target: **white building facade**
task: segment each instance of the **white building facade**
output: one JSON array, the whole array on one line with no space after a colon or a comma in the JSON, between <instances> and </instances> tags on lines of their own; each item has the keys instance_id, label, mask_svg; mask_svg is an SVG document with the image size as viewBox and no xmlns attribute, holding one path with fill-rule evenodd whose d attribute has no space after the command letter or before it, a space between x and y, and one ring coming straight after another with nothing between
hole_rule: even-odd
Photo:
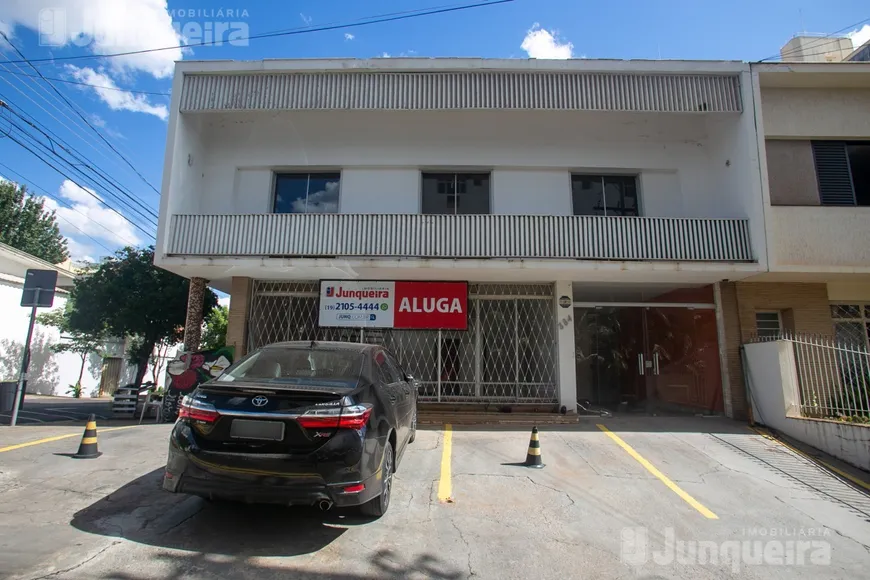
<instances>
[{"instance_id":1,"label":"white building facade","mask_svg":"<svg viewBox=\"0 0 870 580\"><path fill-rule=\"evenodd\" d=\"M229 340L240 354L269 342L298 339L383 341L422 384L424 401L549 406L575 412L577 401L640 408L670 407L732 414L719 287L767 270L759 139L754 112L757 89L747 64L728 62L538 61L461 59L380 59L178 63L174 83L155 261L159 266L231 293ZM403 286L423 301L465 289L460 324L421 313L417 323L388 328L361 315L323 325L326 300L337 288L368 289L398 282L439 282ZM399 301L379 307L399 310Z\"/></svg>"}]
</instances>

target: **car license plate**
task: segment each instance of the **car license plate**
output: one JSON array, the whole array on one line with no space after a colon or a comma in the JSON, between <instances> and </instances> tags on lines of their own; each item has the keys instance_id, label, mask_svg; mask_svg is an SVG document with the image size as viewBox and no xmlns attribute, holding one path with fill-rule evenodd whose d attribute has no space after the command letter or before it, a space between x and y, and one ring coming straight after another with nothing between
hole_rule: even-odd
<instances>
[{"instance_id":1,"label":"car license plate","mask_svg":"<svg viewBox=\"0 0 870 580\"><path fill-rule=\"evenodd\" d=\"M273 421L265 421L234 419L231 425L230 434L231 438L280 441L283 440L285 426L283 422Z\"/></svg>"}]
</instances>

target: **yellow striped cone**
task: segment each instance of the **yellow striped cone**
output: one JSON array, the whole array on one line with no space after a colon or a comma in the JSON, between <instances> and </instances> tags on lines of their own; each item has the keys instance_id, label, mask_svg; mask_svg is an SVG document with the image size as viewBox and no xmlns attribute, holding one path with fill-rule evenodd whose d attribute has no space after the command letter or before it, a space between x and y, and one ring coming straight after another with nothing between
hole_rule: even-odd
<instances>
[{"instance_id":1,"label":"yellow striped cone","mask_svg":"<svg viewBox=\"0 0 870 580\"><path fill-rule=\"evenodd\" d=\"M102 454L98 451L97 434L97 429L95 415L91 414L89 418L77 453L71 456L75 458L97 458Z\"/></svg>"},{"instance_id":2,"label":"yellow striped cone","mask_svg":"<svg viewBox=\"0 0 870 580\"><path fill-rule=\"evenodd\" d=\"M539 437L536 425L532 430L529 447L524 465L527 467L538 468L543 468L544 466L542 459Z\"/></svg>"}]
</instances>

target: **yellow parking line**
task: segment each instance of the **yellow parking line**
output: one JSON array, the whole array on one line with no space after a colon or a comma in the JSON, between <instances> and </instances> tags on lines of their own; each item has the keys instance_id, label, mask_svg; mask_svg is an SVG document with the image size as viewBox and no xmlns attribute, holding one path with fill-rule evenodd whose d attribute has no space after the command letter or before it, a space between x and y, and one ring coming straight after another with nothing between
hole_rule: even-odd
<instances>
[{"instance_id":1,"label":"yellow parking line","mask_svg":"<svg viewBox=\"0 0 870 580\"><path fill-rule=\"evenodd\" d=\"M601 430L632 457L676 494L708 519L718 519L718 516L692 497L661 472L618 436L609 430L601 423L596 426Z\"/></svg>"},{"instance_id":2,"label":"yellow parking line","mask_svg":"<svg viewBox=\"0 0 870 580\"><path fill-rule=\"evenodd\" d=\"M0 453L11 451L27 447L51 442L76 437L81 437L81 434L77 433L71 433L73 434L68 434L50 437L0 448ZM134 428L140 425L130 425L132 426L112 427L113 428L98 429L98 433L103 432L107 432Z\"/></svg>"},{"instance_id":3,"label":"yellow parking line","mask_svg":"<svg viewBox=\"0 0 870 580\"><path fill-rule=\"evenodd\" d=\"M444 502L448 502L452 501L451 463L452 443L452 424L444 424L440 479L438 489L438 500Z\"/></svg>"}]
</instances>

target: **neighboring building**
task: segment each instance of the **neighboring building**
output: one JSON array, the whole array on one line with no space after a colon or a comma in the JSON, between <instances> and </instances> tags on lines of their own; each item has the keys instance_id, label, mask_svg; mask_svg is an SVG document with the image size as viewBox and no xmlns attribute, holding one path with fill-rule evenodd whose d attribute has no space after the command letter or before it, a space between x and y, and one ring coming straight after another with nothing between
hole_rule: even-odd
<instances>
[{"instance_id":1,"label":"neighboring building","mask_svg":"<svg viewBox=\"0 0 870 580\"><path fill-rule=\"evenodd\" d=\"M767 271L761 171L750 68L739 62L561 61L456 59L379 59L375 60L280 60L253 62L179 62L175 68L155 264L192 279L193 292L207 283L231 295L228 341L238 354L279 340L365 340L385 343L422 383L424 401L563 406L572 413L579 398L597 404L745 414L745 396L722 379L728 365L719 286ZM407 281L468 282L468 286L411 284Z\"/></svg>"},{"instance_id":2,"label":"neighboring building","mask_svg":"<svg viewBox=\"0 0 870 580\"><path fill-rule=\"evenodd\" d=\"M845 61L852 62L870 62L870 39L861 46L855 47L854 51L845 58Z\"/></svg>"},{"instance_id":3,"label":"neighboring building","mask_svg":"<svg viewBox=\"0 0 870 580\"><path fill-rule=\"evenodd\" d=\"M0 319L3 323L0 327L0 381L17 381L21 360L21 354L29 323L31 310L20 306L24 277L28 269L57 270L58 276L54 307L63 309L76 274L64 265L54 265L0 242ZM61 340L57 329L36 323L31 344L32 352L27 391L31 393L48 394L65 394L69 385L76 382L81 363L79 356L73 353L57 354L51 351L51 345ZM89 393L99 382L86 370L83 380L84 392ZM49 309L38 309L38 313L45 312Z\"/></svg>"},{"instance_id":4,"label":"neighboring building","mask_svg":"<svg viewBox=\"0 0 870 580\"><path fill-rule=\"evenodd\" d=\"M794 334L834 336L837 340L867 349L870 332L870 63L806 64L752 64L753 83L759 87L760 107L756 114L766 150L763 175L769 271L743 282L722 285L724 320L732 392L743 392L744 379L738 347L756 335Z\"/></svg>"},{"instance_id":5,"label":"neighboring building","mask_svg":"<svg viewBox=\"0 0 870 580\"><path fill-rule=\"evenodd\" d=\"M780 50L781 62L829 63L846 61L855 48L851 39L847 37L834 37L827 35L809 35L805 33L794 37L785 44Z\"/></svg>"}]
</instances>

